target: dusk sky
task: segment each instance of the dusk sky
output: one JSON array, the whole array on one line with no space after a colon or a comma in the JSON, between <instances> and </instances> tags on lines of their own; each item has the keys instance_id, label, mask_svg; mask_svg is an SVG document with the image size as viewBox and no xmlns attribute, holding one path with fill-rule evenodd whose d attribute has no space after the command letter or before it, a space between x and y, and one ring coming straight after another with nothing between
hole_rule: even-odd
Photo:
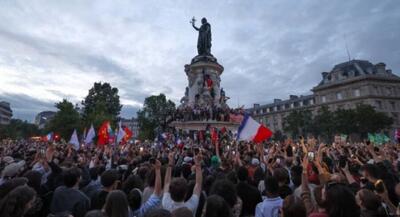
<instances>
[{"instance_id":1,"label":"dusk sky","mask_svg":"<svg viewBox=\"0 0 400 217\"><path fill-rule=\"evenodd\" d=\"M92 1L88 0L48 1L34 0L30 1L4 0L0 3L0 101L9 101L15 117L31 121L38 112L46 110L55 110L54 103L66 98L75 104L81 102L96 81L108 82L120 90L123 117L133 117L148 95L163 93L177 104L184 93L187 82L184 67L196 54L197 33L190 25L189 20L194 16L199 20L205 16L212 27L212 53L225 68L221 85L231 98L229 103L232 108L242 104L248 107L255 103L269 103L275 98L287 99L289 94L311 94L310 89L321 81L321 72L331 70L335 65L348 60L346 42L352 59L364 59L374 63L383 62L399 76L400 70L400 0L353 0L349 1L313 0L295 1L291 0L261 1L222 0L216 1L190 1L186 0L172 1Z\"/></svg>"}]
</instances>

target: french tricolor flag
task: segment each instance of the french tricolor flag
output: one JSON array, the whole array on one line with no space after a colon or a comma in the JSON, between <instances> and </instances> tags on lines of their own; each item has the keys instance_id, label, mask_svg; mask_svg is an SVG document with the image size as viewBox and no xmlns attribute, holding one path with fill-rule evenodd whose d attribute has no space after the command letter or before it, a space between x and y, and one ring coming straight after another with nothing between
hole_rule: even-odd
<instances>
[{"instance_id":1,"label":"french tricolor flag","mask_svg":"<svg viewBox=\"0 0 400 217\"><path fill-rule=\"evenodd\" d=\"M53 137L54 133L52 132L48 133L45 137L44 135L44 141L48 141L49 142L53 141Z\"/></svg>"},{"instance_id":2,"label":"french tricolor flag","mask_svg":"<svg viewBox=\"0 0 400 217\"><path fill-rule=\"evenodd\" d=\"M270 138L272 136L273 132L266 127L261 124L257 122L248 115L245 115L245 116L239 127L237 136L237 140L240 141L252 141L256 143L259 143L265 140Z\"/></svg>"}]
</instances>

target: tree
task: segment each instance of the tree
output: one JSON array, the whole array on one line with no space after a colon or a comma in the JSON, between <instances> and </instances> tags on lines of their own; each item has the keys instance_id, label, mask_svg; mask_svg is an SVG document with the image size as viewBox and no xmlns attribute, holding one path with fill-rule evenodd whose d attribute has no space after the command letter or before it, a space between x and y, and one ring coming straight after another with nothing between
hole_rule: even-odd
<instances>
[{"instance_id":1,"label":"tree","mask_svg":"<svg viewBox=\"0 0 400 217\"><path fill-rule=\"evenodd\" d=\"M48 132L52 131L57 133L63 138L67 140L69 139L74 129L81 130L80 127L81 127L80 123L81 121L79 112L76 110L73 104L65 99L63 99L63 101L56 103L55 106L58 110L54 117L51 120L45 127L46 131Z\"/></svg>"},{"instance_id":2,"label":"tree","mask_svg":"<svg viewBox=\"0 0 400 217\"><path fill-rule=\"evenodd\" d=\"M356 119L356 111L353 109L337 109L333 114L334 118L333 119L334 129L335 133L346 134L348 135L355 132L357 128Z\"/></svg>"},{"instance_id":3,"label":"tree","mask_svg":"<svg viewBox=\"0 0 400 217\"><path fill-rule=\"evenodd\" d=\"M313 124L314 126L314 135L320 136L327 141L331 140L335 131L334 116L327 106L322 106L318 111L317 115L314 118Z\"/></svg>"},{"instance_id":4,"label":"tree","mask_svg":"<svg viewBox=\"0 0 400 217\"><path fill-rule=\"evenodd\" d=\"M368 105L362 105L364 104L357 106L355 110L355 120L357 133L359 133L364 139L367 135L368 132L373 133L389 128L393 123L393 119L382 112L377 112L372 106Z\"/></svg>"},{"instance_id":5,"label":"tree","mask_svg":"<svg viewBox=\"0 0 400 217\"><path fill-rule=\"evenodd\" d=\"M93 87L90 89L88 94L82 102L83 108L84 109L83 116L84 125L89 126L92 122L95 127L99 127L103 120L107 120L112 121L110 122L115 123L120 113L122 106L120 103L118 92L118 88L113 87L108 83L95 82Z\"/></svg>"},{"instance_id":6,"label":"tree","mask_svg":"<svg viewBox=\"0 0 400 217\"><path fill-rule=\"evenodd\" d=\"M279 130L278 130L275 132L274 133L272 137L272 140L277 141L283 142L286 138L286 136Z\"/></svg>"},{"instance_id":7,"label":"tree","mask_svg":"<svg viewBox=\"0 0 400 217\"><path fill-rule=\"evenodd\" d=\"M312 114L310 110L293 110L289 115L284 118L284 130L287 132L291 133L291 137L295 138L301 135L305 136L306 135L312 132Z\"/></svg>"},{"instance_id":8,"label":"tree","mask_svg":"<svg viewBox=\"0 0 400 217\"><path fill-rule=\"evenodd\" d=\"M17 119L12 119L8 125L0 125L0 139L4 139L8 138L13 139L26 139L30 137L35 136L41 135L41 132L36 125L26 122L28 121L24 121Z\"/></svg>"},{"instance_id":9,"label":"tree","mask_svg":"<svg viewBox=\"0 0 400 217\"><path fill-rule=\"evenodd\" d=\"M164 131L168 128L168 124L172 121L173 114L175 111L175 104L171 100L167 100L165 94L161 94L157 95L153 95L146 98L144 104L143 109L138 111L137 113L140 130L139 139L154 139L156 135L156 128L160 131Z\"/></svg>"}]
</instances>

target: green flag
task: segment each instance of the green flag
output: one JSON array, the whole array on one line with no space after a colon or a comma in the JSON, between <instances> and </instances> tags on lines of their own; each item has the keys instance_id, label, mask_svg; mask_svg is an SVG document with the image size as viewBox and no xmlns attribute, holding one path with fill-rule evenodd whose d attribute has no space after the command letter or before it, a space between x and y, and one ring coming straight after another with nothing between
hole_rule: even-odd
<instances>
[{"instance_id":1,"label":"green flag","mask_svg":"<svg viewBox=\"0 0 400 217\"><path fill-rule=\"evenodd\" d=\"M376 141L375 140L375 136L373 134L369 133L368 134L368 139L371 143L375 143Z\"/></svg>"},{"instance_id":2,"label":"green flag","mask_svg":"<svg viewBox=\"0 0 400 217\"><path fill-rule=\"evenodd\" d=\"M382 134L375 134L375 141L377 145L382 145L384 142L384 138Z\"/></svg>"}]
</instances>

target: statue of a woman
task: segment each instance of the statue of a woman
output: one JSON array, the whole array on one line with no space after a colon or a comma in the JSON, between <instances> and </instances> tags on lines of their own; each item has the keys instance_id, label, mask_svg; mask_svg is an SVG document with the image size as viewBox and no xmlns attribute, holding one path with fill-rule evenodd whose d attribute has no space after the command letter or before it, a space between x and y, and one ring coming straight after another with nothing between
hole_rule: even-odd
<instances>
[{"instance_id":1,"label":"statue of a woman","mask_svg":"<svg viewBox=\"0 0 400 217\"><path fill-rule=\"evenodd\" d=\"M199 56L200 55L210 55L211 53L211 25L207 22L206 18L202 18L201 23L202 21L202 24L200 28L196 27L195 24L195 19L193 18L191 22L194 29L198 31L199 31L197 47Z\"/></svg>"}]
</instances>

